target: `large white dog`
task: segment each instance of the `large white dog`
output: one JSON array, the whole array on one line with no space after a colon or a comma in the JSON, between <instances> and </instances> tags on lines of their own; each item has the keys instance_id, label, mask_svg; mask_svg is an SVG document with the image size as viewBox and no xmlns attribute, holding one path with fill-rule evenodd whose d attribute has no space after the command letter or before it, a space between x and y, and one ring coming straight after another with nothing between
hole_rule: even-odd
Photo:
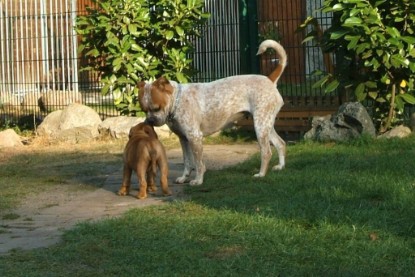
<instances>
[{"instance_id":1,"label":"large white dog","mask_svg":"<svg viewBox=\"0 0 415 277\"><path fill-rule=\"evenodd\" d=\"M278 43L272 40L266 40L260 44L258 54L262 54L268 47L275 50L279 58L279 64L268 77L260 75L242 75L230 77L207 83L198 83L180 84L162 77L150 84L139 82L139 102L142 109L147 114L147 122L156 126L167 124L172 131L180 138L184 159L184 174L175 181L179 183L190 182L191 185L199 185L203 183L203 177L206 169L203 160L203 148L202 143L203 137L215 133L231 122L235 121L247 112L252 113L255 130L261 153L261 165L259 173L253 175L260 178L266 174L272 154L270 142L276 147L279 155L279 164L272 168L277 170L283 168L285 164L285 143L276 132L274 128L275 117L283 105L283 100L275 85L283 72L286 65L287 57L284 48ZM195 168L196 176L194 180L190 180L191 171Z\"/></svg>"}]
</instances>

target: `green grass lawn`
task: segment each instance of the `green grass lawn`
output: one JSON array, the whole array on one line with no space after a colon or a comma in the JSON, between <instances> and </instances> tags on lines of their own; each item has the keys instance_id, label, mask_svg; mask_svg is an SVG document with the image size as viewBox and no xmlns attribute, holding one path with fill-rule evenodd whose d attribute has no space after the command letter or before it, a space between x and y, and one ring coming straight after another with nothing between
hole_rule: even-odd
<instances>
[{"instance_id":1,"label":"green grass lawn","mask_svg":"<svg viewBox=\"0 0 415 277\"><path fill-rule=\"evenodd\" d=\"M325 144L302 142L288 147L287 168L280 172L270 172L262 179L251 178L259 170L259 155L242 164L225 170L207 172L203 186L186 188L189 201L178 201L162 206L131 210L120 218L101 221L97 223L82 223L72 230L65 233L62 243L49 248L30 251L16 251L0 258L0 276L415 276L415 136L406 139L378 140L363 139L349 143L337 144L333 143Z\"/></svg>"}]
</instances>

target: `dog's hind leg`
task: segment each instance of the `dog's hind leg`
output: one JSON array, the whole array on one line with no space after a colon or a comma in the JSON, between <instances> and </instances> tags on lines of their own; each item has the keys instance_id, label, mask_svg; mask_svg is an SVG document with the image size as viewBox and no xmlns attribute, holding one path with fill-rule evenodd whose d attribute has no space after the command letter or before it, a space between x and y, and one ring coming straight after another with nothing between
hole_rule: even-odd
<instances>
[{"instance_id":1,"label":"dog's hind leg","mask_svg":"<svg viewBox=\"0 0 415 277\"><path fill-rule=\"evenodd\" d=\"M270 133L270 140L272 144L276 147L279 157L279 164L275 165L272 169L275 170L280 170L284 168L285 166L286 147L286 143L285 142L277 133L273 127Z\"/></svg>"},{"instance_id":2,"label":"dog's hind leg","mask_svg":"<svg viewBox=\"0 0 415 277\"><path fill-rule=\"evenodd\" d=\"M261 165L259 173L255 174L254 177L263 177L265 176L268 169L268 167L272 154L272 153L269 141L269 135L264 133L260 133L259 135L257 132L257 139L260 147L261 157Z\"/></svg>"}]
</instances>

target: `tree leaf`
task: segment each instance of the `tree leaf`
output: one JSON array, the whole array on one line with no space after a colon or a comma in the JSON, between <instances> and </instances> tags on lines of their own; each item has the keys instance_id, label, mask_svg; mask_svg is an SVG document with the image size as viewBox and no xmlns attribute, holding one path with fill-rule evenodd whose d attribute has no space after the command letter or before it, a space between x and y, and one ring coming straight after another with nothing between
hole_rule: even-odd
<instances>
[{"instance_id":1,"label":"tree leaf","mask_svg":"<svg viewBox=\"0 0 415 277\"><path fill-rule=\"evenodd\" d=\"M357 99L360 103L362 101L366 98L365 88L365 84L364 83L360 83L356 88L355 90L355 94L357 98Z\"/></svg>"},{"instance_id":2,"label":"tree leaf","mask_svg":"<svg viewBox=\"0 0 415 277\"><path fill-rule=\"evenodd\" d=\"M165 37L167 40L171 40L174 36L174 32L170 30L168 30L167 32L166 30Z\"/></svg>"},{"instance_id":3,"label":"tree leaf","mask_svg":"<svg viewBox=\"0 0 415 277\"><path fill-rule=\"evenodd\" d=\"M347 18L343 24L343 26L348 27L354 27L358 26L362 24L362 19L361 19L358 17L350 17L348 18Z\"/></svg>"},{"instance_id":4,"label":"tree leaf","mask_svg":"<svg viewBox=\"0 0 415 277\"><path fill-rule=\"evenodd\" d=\"M400 97L407 103L412 104L410 105L415 105L415 97L412 95L408 93L403 93L405 94L399 94Z\"/></svg>"},{"instance_id":5,"label":"tree leaf","mask_svg":"<svg viewBox=\"0 0 415 277\"><path fill-rule=\"evenodd\" d=\"M336 90L340 83L338 80L334 80L328 84L325 90L326 93L329 93L334 91L335 90Z\"/></svg>"}]
</instances>

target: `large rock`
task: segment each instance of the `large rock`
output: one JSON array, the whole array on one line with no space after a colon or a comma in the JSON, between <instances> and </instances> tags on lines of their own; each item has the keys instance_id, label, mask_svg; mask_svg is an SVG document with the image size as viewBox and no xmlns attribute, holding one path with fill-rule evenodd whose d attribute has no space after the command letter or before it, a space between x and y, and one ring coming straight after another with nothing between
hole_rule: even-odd
<instances>
[{"instance_id":1,"label":"large rock","mask_svg":"<svg viewBox=\"0 0 415 277\"><path fill-rule=\"evenodd\" d=\"M99 137L98 127L102 122L97 112L91 108L83 105L74 103L69 105L64 109L50 113L39 126L37 130L39 136L44 136L61 141L76 142L85 141Z\"/></svg>"},{"instance_id":2,"label":"large rock","mask_svg":"<svg viewBox=\"0 0 415 277\"><path fill-rule=\"evenodd\" d=\"M11 129L6 129L8 130L1 131L0 134L0 148L6 148L10 147L23 146L22 140L21 139L19 135L17 135L15 131Z\"/></svg>"},{"instance_id":3,"label":"large rock","mask_svg":"<svg viewBox=\"0 0 415 277\"><path fill-rule=\"evenodd\" d=\"M403 125L401 125L396 127L395 127L381 135L377 138L403 138L409 136L411 133L411 129Z\"/></svg>"},{"instance_id":4,"label":"large rock","mask_svg":"<svg viewBox=\"0 0 415 277\"><path fill-rule=\"evenodd\" d=\"M120 116L116 117L110 117L105 119L99 126L99 132L103 137L108 136L118 139L123 138L128 138L128 135L131 127L134 126L139 123L144 121L144 118L133 117L123 116Z\"/></svg>"},{"instance_id":5,"label":"large rock","mask_svg":"<svg viewBox=\"0 0 415 277\"><path fill-rule=\"evenodd\" d=\"M132 127L139 123L143 122L146 118L122 116L117 117L111 117L104 120L99 126L99 132L101 136L106 137L111 136L109 137L119 139L122 138L127 138L131 127ZM166 124L160 127L155 127L155 130L159 138L166 138L171 137L172 133Z\"/></svg>"},{"instance_id":6,"label":"large rock","mask_svg":"<svg viewBox=\"0 0 415 277\"><path fill-rule=\"evenodd\" d=\"M355 138L365 134L375 138L376 130L372 121L365 107L359 103L355 102L349 102L340 106L338 111L332 117L321 117L313 119L312 129L305 134L304 138L306 139L322 141L343 141Z\"/></svg>"}]
</instances>

